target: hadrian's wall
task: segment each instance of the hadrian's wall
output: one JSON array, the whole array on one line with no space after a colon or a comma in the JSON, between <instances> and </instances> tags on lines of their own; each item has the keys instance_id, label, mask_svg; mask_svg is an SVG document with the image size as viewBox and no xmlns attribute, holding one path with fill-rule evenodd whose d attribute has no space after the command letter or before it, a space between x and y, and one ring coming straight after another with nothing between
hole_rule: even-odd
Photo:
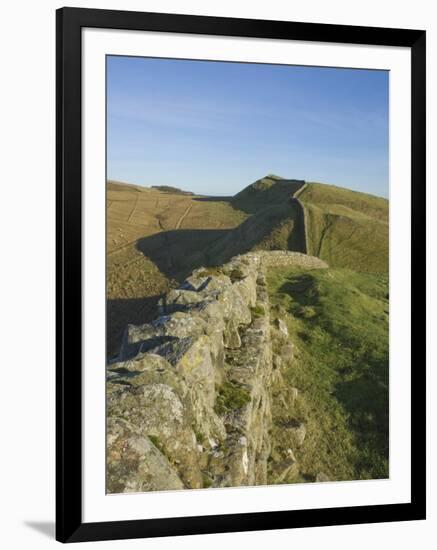
<instances>
[{"instance_id":1,"label":"hadrian's wall","mask_svg":"<svg viewBox=\"0 0 437 550\"><path fill-rule=\"evenodd\" d=\"M260 259L262 268L266 268L270 266L280 267L281 266L291 266L289 265L300 267L307 269L314 269L327 268L328 264L319 258L302 253L279 250L273 251L259 251L255 253Z\"/></svg>"},{"instance_id":2,"label":"hadrian's wall","mask_svg":"<svg viewBox=\"0 0 437 550\"><path fill-rule=\"evenodd\" d=\"M267 480L267 462L271 449L271 384L274 373L269 300L266 288L265 271L272 265L297 265L307 268L328 267L323 261L303 254L284 251L264 251L238 256L219 268L199 268L177 289L172 290L161 300L159 317L153 323L127 327L119 357L107 367L107 385L107 487L109 492L121 492L266 484Z\"/></svg>"},{"instance_id":3,"label":"hadrian's wall","mask_svg":"<svg viewBox=\"0 0 437 550\"><path fill-rule=\"evenodd\" d=\"M307 182L304 182L302 186L295 192L292 199L299 207L301 211L303 222L304 244L304 251L307 255L309 252L308 226L308 217L307 212L305 207L299 198L298 198L301 194L308 186Z\"/></svg>"}]
</instances>

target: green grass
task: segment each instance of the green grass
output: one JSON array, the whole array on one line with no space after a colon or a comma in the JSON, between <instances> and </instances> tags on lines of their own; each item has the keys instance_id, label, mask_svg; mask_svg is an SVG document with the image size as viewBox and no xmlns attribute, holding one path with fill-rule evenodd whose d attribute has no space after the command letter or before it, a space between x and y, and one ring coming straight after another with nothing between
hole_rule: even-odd
<instances>
[{"instance_id":1,"label":"green grass","mask_svg":"<svg viewBox=\"0 0 437 550\"><path fill-rule=\"evenodd\" d=\"M215 410L217 414L222 415L229 411L241 408L250 401L250 396L247 390L235 381L227 381L220 387L215 406Z\"/></svg>"},{"instance_id":2,"label":"green grass","mask_svg":"<svg viewBox=\"0 0 437 550\"><path fill-rule=\"evenodd\" d=\"M333 186L314 183L310 183L299 196L307 211L308 254L317 256L326 261L332 267L340 267L369 272L378 273L388 272L388 250L389 244L388 203L386 199Z\"/></svg>"},{"instance_id":3,"label":"green grass","mask_svg":"<svg viewBox=\"0 0 437 550\"><path fill-rule=\"evenodd\" d=\"M247 187L233 198L232 204L241 210L250 214L249 218L213 247L212 252L220 261L226 257L226 252L238 253L250 250L269 250L278 249L304 251L304 241L303 224L300 207L290 199L300 188L299 200L304 204L306 211L308 253L321 258L333 267L339 267L374 273L388 273L388 249L389 243L388 224L389 204L386 199L330 185L309 182L303 189L302 182L268 176Z\"/></svg>"},{"instance_id":4,"label":"green grass","mask_svg":"<svg viewBox=\"0 0 437 550\"><path fill-rule=\"evenodd\" d=\"M204 472L202 472L202 487L204 488L208 488L212 486L213 484L213 480L209 475Z\"/></svg>"},{"instance_id":5,"label":"green grass","mask_svg":"<svg viewBox=\"0 0 437 550\"><path fill-rule=\"evenodd\" d=\"M118 351L122 333L128 323L138 324L150 321L156 316L156 303L161 295L184 280L194 269L203 266L212 270L226 262L233 256L254 250L290 250L305 252L305 234L302 210L291 198L303 185L303 181L282 179L278 176L269 175L244 189L233 198L219 197L202 197L108 181L107 192L107 275L108 325L107 349L110 357ZM328 185L312 183L306 186L298 197L306 207L308 253L322 258L332 267L340 267L369 272L383 273L388 271L388 200Z\"/></svg>"},{"instance_id":6,"label":"green grass","mask_svg":"<svg viewBox=\"0 0 437 550\"><path fill-rule=\"evenodd\" d=\"M302 480L314 480L317 473L322 471L333 480L388 478L388 280L386 275L368 274L338 269L303 271L287 268L271 269L268 278L268 287L273 307L272 312L285 309L284 319L288 326L291 340L296 346L295 358L287 364L282 375L284 387L273 389L277 396L273 405L275 445L279 447L288 445L282 438L280 423L290 415L304 422L307 428L307 436L302 448L295 452L301 469ZM293 407L288 408L286 402L278 398L289 387L298 387L299 395ZM276 352L280 352L281 345L278 340Z\"/></svg>"},{"instance_id":7,"label":"green grass","mask_svg":"<svg viewBox=\"0 0 437 550\"><path fill-rule=\"evenodd\" d=\"M254 319L262 317L265 315L265 310L263 306L258 304L251 308L250 307L252 319Z\"/></svg>"},{"instance_id":8,"label":"green grass","mask_svg":"<svg viewBox=\"0 0 437 550\"><path fill-rule=\"evenodd\" d=\"M371 218L383 221L388 222L388 200L380 197L336 186L319 183L309 183L299 196L302 202L309 203L321 206L327 209L338 207L348 208L357 214L366 215Z\"/></svg>"},{"instance_id":9,"label":"green grass","mask_svg":"<svg viewBox=\"0 0 437 550\"><path fill-rule=\"evenodd\" d=\"M162 443L158 437L153 435L148 435L149 440L150 440L155 447L168 459L168 457L165 451L165 449Z\"/></svg>"}]
</instances>

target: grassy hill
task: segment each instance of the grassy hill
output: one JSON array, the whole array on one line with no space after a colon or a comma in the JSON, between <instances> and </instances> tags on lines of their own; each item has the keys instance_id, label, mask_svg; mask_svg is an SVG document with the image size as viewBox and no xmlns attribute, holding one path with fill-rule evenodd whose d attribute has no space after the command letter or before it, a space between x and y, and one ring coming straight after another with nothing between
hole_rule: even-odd
<instances>
[{"instance_id":1,"label":"grassy hill","mask_svg":"<svg viewBox=\"0 0 437 550\"><path fill-rule=\"evenodd\" d=\"M251 214L258 212L269 206L276 206L288 203L291 197L304 186L305 181L299 180L288 180L271 174L261 179L256 181L237 194L232 199L232 203L235 208Z\"/></svg>"},{"instance_id":2,"label":"grassy hill","mask_svg":"<svg viewBox=\"0 0 437 550\"><path fill-rule=\"evenodd\" d=\"M330 266L348 268L360 271L384 273L388 272L388 246L389 242L388 225L388 201L382 198L334 186L317 183L307 183L297 180L287 180L270 175L250 185L232 199L233 206L252 215L247 221L223 239L221 245L216 245L214 249L218 258L224 258L221 249L232 249L235 254L238 247L244 252L253 249L261 248L270 249L281 248L306 252L319 257L328 262ZM305 207L306 225L306 237L303 233L302 209L298 207L300 202Z\"/></svg>"},{"instance_id":3,"label":"grassy hill","mask_svg":"<svg viewBox=\"0 0 437 550\"><path fill-rule=\"evenodd\" d=\"M152 188L147 188L110 181L107 185L107 246L109 254L121 249L126 245L140 238L160 232L178 229L216 229L233 227L246 219L247 215L232 207L227 199L211 201L207 198L191 195L182 194L178 191L174 193Z\"/></svg>"},{"instance_id":4,"label":"grassy hill","mask_svg":"<svg viewBox=\"0 0 437 550\"><path fill-rule=\"evenodd\" d=\"M270 267L267 276L267 289L270 298L272 327L271 331L276 373L271 387L272 401L271 465L280 462L290 448L290 421L305 428L304 444L292 448L299 466L295 482L317 481L321 473L330 480L378 479L388 477L388 382L388 318L388 200L334 186L285 179L270 174L248 186L234 197L209 197L186 194L175 188L148 188L108 181L107 192L107 347L109 357L117 353L123 331L128 323L141 324L156 318L156 302L168 289L177 285L196 267L221 265L235 255L253 250L289 249L314 255L328 261L329 269L306 270L295 267ZM280 320L287 326L288 333L278 330ZM273 475L268 482L279 483Z\"/></svg>"},{"instance_id":5,"label":"grassy hill","mask_svg":"<svg viewBox=\"0 0 437 550\"><path fill-rule=\"evenodd\" d=\"M327 261L330 266L342 267L369 272L388 272L388 264L389 226L388 221L388 201L382 198L337 187L318 183L308 183L299 196L307 211L307 221L308 253L319 257Z\"/></svg>"},{"instance_id":6,"label":"grassy hill","mask_svg":"<svg viewBox=\"0 0 437 550\"><path fill-rule=\"evenodd\" d=\"M226 230L237 226L249 216L234 208L227 199L214 199L172 192L109 181L107 187L107 319L108 326L107 343L108 354L112 355L117 352L123 331L128 323L142 323L156 316L156 304L160 296L176 283L176 279L191 269L193 265L204 260L202 252Z\"/></svg>"},{"instance_id":7,"label":"grassy hill","mask_svg":"<svg viewBox=\"0 0 437 550\"><path fill-rule=\"evenodd\" d=\"M268 287L273 314L286 322L294 350L294 359L284 358L281 383L273 389L273 439L276 447L287 446L282 428L282 419L289 416L290 401L287 397L288 388L298 388L299 394L291 409L292 414L305 424L307 436L304 447L295 453L303 474L303 481L315 479L318 472L322 472L332 480L388 478L388 277L384 274L360 273L343 269L333 269L306 271L288 267L270 269L268 276Z\"/></svg>"},{"instance_id":8,"label":"grassy hill","mask_svg":"<svg viewBox=\"0 0 437 550\"><path fill-rule=\"evenodd\" d=\"M153 188L151 189L155 189L162 192L176 194L190 195L194 195L195 194L189 191L186 191L176 187L163 185L156 185L151 187Z\"/></svg>"},{"instance_id":9,"label":"grassy hill","mask_svg":"<svg viewBox=\"0 0 437 550\"><path fill-rule=\"evenodd\" d=\"M108 354L116 353L125 324L144 322L153 318L156 312L155 306L160 295L183 279L196 267L220 265L237 254L260 249L289 249L316 255L327 261L330 266L353 269L359 271L385 273L388 269L388 200L328 185L285 179L271 174L249 185L234 197L211 197L190 195L175 188L149 188L109 181L107 187L107 283L108 305ZM305 207L306 231L302 205Z\"/></svg>"}]
</instances>

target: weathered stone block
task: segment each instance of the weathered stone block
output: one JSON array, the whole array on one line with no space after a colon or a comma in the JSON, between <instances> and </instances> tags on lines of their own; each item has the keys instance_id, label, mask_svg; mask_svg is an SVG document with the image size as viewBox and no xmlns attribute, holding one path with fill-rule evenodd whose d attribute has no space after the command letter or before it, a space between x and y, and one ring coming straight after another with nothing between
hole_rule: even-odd
<instances>
[{"instance_id":1,"label":"weathered stone block","mask_svg":"<svg viewBox=\"0 0 437 550\"><path fill-rule=\"evenodd\" d=\"M184 489L184 485L177 473L168 460L153 444L148 437L140 436L133 432L126 422L120 419L113 420L108 420L107 437L108 444L107 453L107 489L109 493L157 491Z\"/></svg>"}]
</instances>

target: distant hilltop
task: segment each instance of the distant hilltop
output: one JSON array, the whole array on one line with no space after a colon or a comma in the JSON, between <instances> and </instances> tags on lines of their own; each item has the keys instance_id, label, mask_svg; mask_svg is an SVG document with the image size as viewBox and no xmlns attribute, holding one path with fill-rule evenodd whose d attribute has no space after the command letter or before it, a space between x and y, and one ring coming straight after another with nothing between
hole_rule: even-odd
<instances>
[{"instance_id":1,"label":"distant hilltop","mask_svg":"<svg viewBox=\"0 0 437 550\"><path fill-rule=\"evenodd\" d=\"M389 203L387 199L337 186L268 174L248 185L233 197L212 197L197 195L174 186L156 185L147 188L108 181L108 205L117 224L109 236L109 249L121 247L124 242L132 242L138 239L137 248L171 278L187 275L192 269L193 253L198 262L214 265L225 263L233 256L253 250L290 250L319 257L333 266L368 272L388 272L388 229ZM183 233L169 233L183 228Z\"/></svg>"},{"instance_id":2,"label":"distant hilltop","mask_svg":"<svg viewBox=\"0 0 437 550\"><path fill-rule=\"evenodd\" d=\"M188 195L193 195L195 194L189 191L185 191L179 188L171 186L163 185L154 185L150 187L152 188L165 193L177 194Z\"/></svg>"},{"instance_id":3,"label":"distant hilltop","mask_svg":"<svg viewBox=\"0 0 437 550\"><path fill-rule=\"evenodd\" d=\"M115 180L109 179L108 178L107 183L110 189L114 191L136 191L140 192L147 191L151 189L164 193L173 194L192 196L194 195L194 192L186 191L177 187L165 185L153 185L149 187L142 185Z\"/></svg>"}]
</instances>

